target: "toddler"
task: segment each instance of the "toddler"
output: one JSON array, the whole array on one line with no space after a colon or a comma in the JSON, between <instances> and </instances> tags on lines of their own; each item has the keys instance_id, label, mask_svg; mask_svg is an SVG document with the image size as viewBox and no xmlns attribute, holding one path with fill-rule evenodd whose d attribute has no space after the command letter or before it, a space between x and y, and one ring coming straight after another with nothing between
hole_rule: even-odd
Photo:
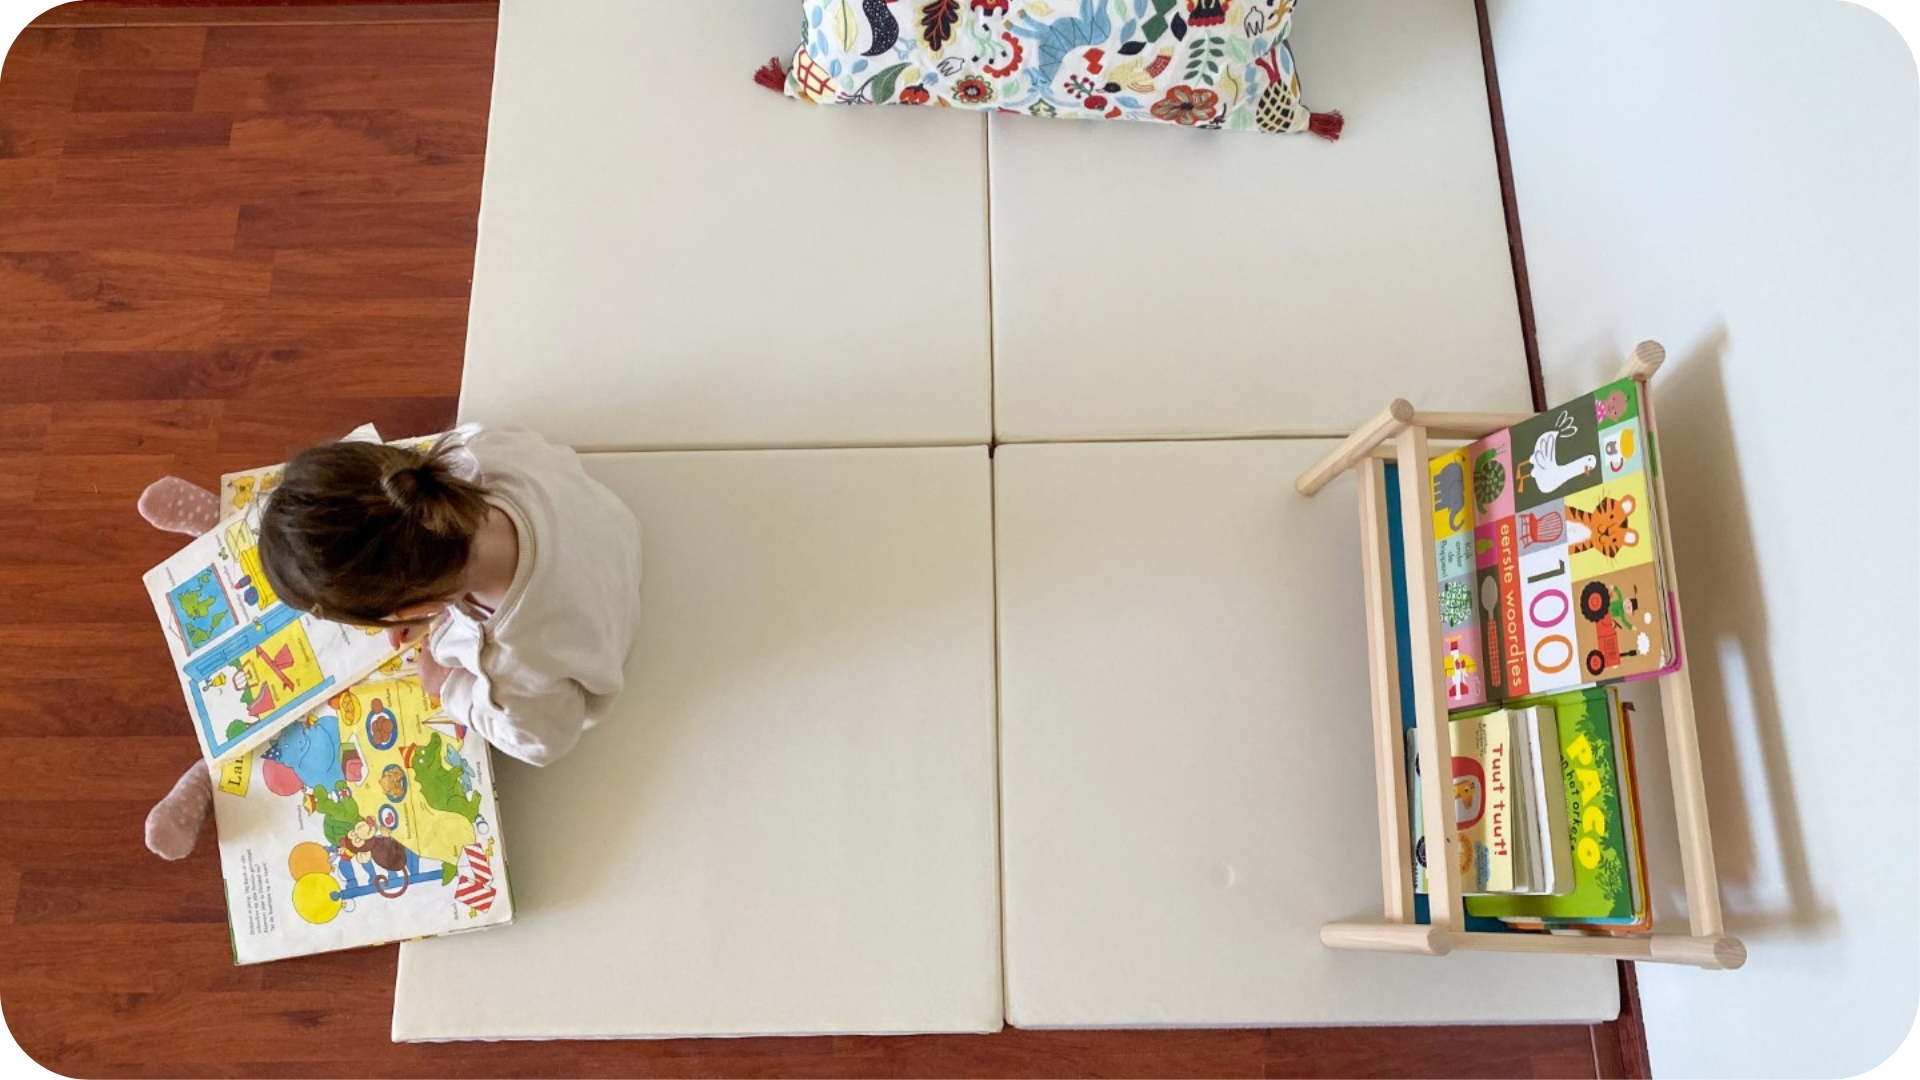
<instances>
[{"instance_id":1,"label":"toddler","mask_svg":"<svg viewBox=\"0 0 1920 1080\"><path fill-rule=\"evenodd\" d=\"M294 457L261 509L259 547L266 579L284 603L334 621L386 627L396 644L421 639L420 676L451 718L477 729L492 748L540 766L566 755L619 694L639 612L640 536L637 521L612 492L586 474L574 452L526 431L473 425L449 433L427 453L370 442L325 442ZM192 850L211 800L211 784L204 760L188 771L148 817L148 846L167 859L182 858ZM151 486L141 500L141 514L160 527L195 533L213 527L216 499L171 476Z\"/></svg>"}]
</instances>

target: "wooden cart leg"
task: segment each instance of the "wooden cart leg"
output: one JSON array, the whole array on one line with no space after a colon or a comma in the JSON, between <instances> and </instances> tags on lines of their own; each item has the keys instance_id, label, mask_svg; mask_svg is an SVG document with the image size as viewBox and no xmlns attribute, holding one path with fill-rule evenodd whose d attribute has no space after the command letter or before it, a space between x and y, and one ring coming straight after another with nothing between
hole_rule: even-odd
<instances>
[{"instance_id":1,"label":"wooden cart leg","mask_svg":"<svg viewBox=\"0 0 1920 1080\"><path fill-rule=\"evenodd\" d=\"M1426 856L1429 916L1433 926L1456 932L1465 925L1460 889L1457 833L1453 825L1451 745L1447 719L1434 545L1433 498L1427 472L1430 454L1426 430L1415 425L1400 431L1397 441L1412 680L1402 691L1413 696L1417 722L1416 740L1421 774L1421 813Z\"/></svg>"}]
</instances>

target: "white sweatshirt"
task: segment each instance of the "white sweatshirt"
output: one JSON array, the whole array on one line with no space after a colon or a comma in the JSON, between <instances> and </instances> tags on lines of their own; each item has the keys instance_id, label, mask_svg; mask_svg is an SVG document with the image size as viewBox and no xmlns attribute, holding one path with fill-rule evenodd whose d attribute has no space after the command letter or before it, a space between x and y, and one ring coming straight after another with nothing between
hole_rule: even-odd
<instances>
[{"instance_id":1,"label":"white sweatshirt","mask_svg":"<svg viewBox=\"0 0 1920 1080\"><path fill-rule=\"evenodd\" d=\"M518 534L518 563L500 606L490 613L461 601L436 623L429 645L434 659L450 670L440 696L448 715L477 729L492 747L533 765L547 765L572 750L582 733L603 717L623 685L624 666L634 641L639 610L640 532L636 518L612 491L586 474L575 452L522 429L466 425L449 434L459 442L448 458L455 473L486 487L488 501L509 516Z\"/></svg>"}]
</instances>

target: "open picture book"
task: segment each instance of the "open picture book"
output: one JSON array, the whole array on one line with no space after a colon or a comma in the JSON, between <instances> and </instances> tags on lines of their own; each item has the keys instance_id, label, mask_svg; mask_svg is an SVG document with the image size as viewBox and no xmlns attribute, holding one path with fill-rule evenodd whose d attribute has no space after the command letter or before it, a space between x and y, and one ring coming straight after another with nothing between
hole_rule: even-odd
<instances>
[{"instance_id":1,"label":"open picture book","mask_svg":"<svg viewBox=\"0 0 1920 1080\"><path fill-rule=\"evenodd\" d=\"M253 651L229 649L220 668L190 665L238 629L225 622L251 618L264 626L274 612L292 612L266 594L254 601L244 589L263 589L256 554L240 559L234 536L251 537L260 501L280 479L279 465L222 477L222 525L147 576L182 669L190 708L214 702L194 716L214 768L214 808L234 955L240 965L500 925L513 917L489 751L479 735L449 718L419 680L416 647L395 653L384 635L295 614L275 618L282 636ZM176 600L188 556L205 561L202 590L219 593L228 614L204 642L184 634ZM275 694L271 706L236 717L229 701L193 684L220 677ZM347 438L378 441L372 427L362 427ZM277 662L283 650L296 661L283 671Z\"/></svg>"}]
</instances>

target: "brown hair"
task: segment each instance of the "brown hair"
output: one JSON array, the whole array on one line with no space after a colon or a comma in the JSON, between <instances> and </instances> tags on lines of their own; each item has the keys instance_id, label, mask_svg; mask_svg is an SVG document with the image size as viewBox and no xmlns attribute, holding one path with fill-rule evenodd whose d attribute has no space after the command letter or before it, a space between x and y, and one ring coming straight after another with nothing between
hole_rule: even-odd
<instances>
[{"instance_id":1,"label":"brown hair","mask_svg":"<svg viewBox=\"0 0 1920 1080\"><path fill-rule=\"evenodd\" d=\"M445 457L453 445L444 441L428 453L370 442L327 442L304 451L288 463L279 484L264 501L259 528L259 549L266 581L284 603L337 621L375 625L412 604L448 598L459 588L473 539L489 515L483 487L455 476Z\"/></svg>"}]
</instances>

